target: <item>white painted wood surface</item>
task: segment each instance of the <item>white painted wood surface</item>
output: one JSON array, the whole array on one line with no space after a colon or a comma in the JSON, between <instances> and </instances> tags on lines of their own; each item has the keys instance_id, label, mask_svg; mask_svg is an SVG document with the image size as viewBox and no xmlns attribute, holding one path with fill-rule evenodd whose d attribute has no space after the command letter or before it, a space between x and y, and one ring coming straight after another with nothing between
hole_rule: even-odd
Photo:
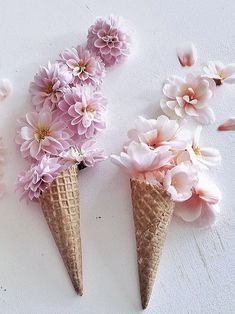
<instances>
[{"instance_id":1,"label":"white painted wood surface","mask_svg":"<svg viewBox=\"0 0 235 314\"><path fill-rule=\"evenodd\" d=\"M97 16L112 13L122 15L131 20L136 31L136 46L130 60L124 65L108 70L104 91L109 100L108 128L97 140L105 147L108 154L120 151L128 130L139 113L149 117L157 115L162 80L172 73L182 74L187 71L179 66L174 49L183 40L193 40L198 47L199 61L195 69L200 69L204 61L211 59L220 59L225 62L235 62L235 2L206 0L190 1L150 0L146 1L118 0L89 0L85 1L63 0L20 0L0 0L0 77L9 77L14 85L14 94L5 102L0 104L0 130L7 146L7 164L5 178L8 194L0 203L0 314L130 314L141 313L136 262L135 244L128 179L107 160L96 168L84 171L80 177L83 254L84 266L84 294L82 298L76 296L39 207L35 204L19 203L18 196L14 191L14 184L17 173L23 169L24 163L16 152L13 141L16 119L29 108L28 86L40 64L46 64L49 59L53 61L64 48L85 42L87 29ZM231 314L235 313L235 164L235 133L220 133L216 131L216 126L235 112L235 86L219 87L213 106L217 116L216 124L205 128L204 141L220 149L223 156L222 165L212 173L223 192L222 212L217 226L204 230L200 230L174 220L170 228L150 305L146 314Z\"/></svg>"}]
</instances>

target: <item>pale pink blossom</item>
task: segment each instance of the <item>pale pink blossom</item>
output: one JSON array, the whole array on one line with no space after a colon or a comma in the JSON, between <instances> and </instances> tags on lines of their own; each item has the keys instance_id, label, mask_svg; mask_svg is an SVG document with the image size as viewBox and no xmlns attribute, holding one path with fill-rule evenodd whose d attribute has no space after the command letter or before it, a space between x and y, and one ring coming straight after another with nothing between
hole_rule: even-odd
<instances>
[{"instance_id":1,"label":"pale pink blossom","mask_svg":"<svg viewBox=\"0 0 235 314\"><path fill-rule=\"evenodd\" d=\"M235 84L235 63L231 63L227 65L225 65L220 61L209 61L207 65L207 66L204 67L205 77L213 79L215 81L216 85L220 85L223 83Z\"/></svg>"},{"instance_id":2,"label":"pale pink blossom","mask_svg":"<svg viewBox=\"0 0 235 314\"><path fill-rule=\"evenodd\" d=\"M135 129L129 130L128 135L131 141L136 141L145 143L152 148L154 148L165 145L169 146L173 149L185 149L187 144L185 139L185 135L182 131L179 122L175 120L170 120L166 115L162 115L155 119L145 119L144 117L140 116L136 119L135 124Z\"/></svg>"},{"instance_id":3,"label":"pale pink blossom","mask_svg":"<svg viewBox=\"0 0 235 314\"><path fill-rule=\"evenodd\" d=\"M191 74L188 74L185 78L181 78L177 76L173 76L167 80L163 87L163 91L164 97L161 101L160 105L165 114L166 114L172 118L185 118L190 117L195 119L204 124L209 124L215 121L215 116L212 108L208 105L213 93L214 84L212 80Z\"/></svg>"},{"instance_id":4,"label":"pale pink blossom","mask_svg":"<svg viewBox=\"0 0 235 314\"><path fill-rule=\"evenodd\" d=\"M79 164L83 163L85 167L92 167L98 162L105 160L106 158L105 154L103 149L99 149L94 147L95 141L88 141L80 145L78 145L72 146L69 150L61 153L60 156L63 159L72 164L76 163Z\"/></svg>"},{"instance_id":5,"label":"pale pink blossom","mask_svg":"<svg viewBox=\"0 0 235 314\"><path fill-rule=\"evenodd\" d=\"M130 52L130 47L131 41L129 31L127 30L126 23L122 17L109 16L108 18L98 18L94 25L89 28L88 34L87 45L88 49L98 56L102 59L106 66L111 66L117 63L119 63L126 59Z\"/></svg>"},{"instance_id":6,"label":"pale pink blossom","mask_svg":"<svg viewBox=\"0 0 235 314\"><path fill-rule=\"evenodd\" d=\"M53 112L43 110L39 112L33 112L27 113L24 119L19 120L19 125L16 138L16 143L20 145L20 152L24 158L31 158L39 160L45 153L52 155L58 155L62 151L69 148L71 143L71 136L73 135L72 131L68 129L65 123L58 117L54 118Z\"/></svg>"},{"instance_id":7,"label":"pale pink blossom","mask_svg":"<svg viewBox=\"0 0 235 314\"><path fill-rule=\"evenodd\" d=\"M19 175L17 180L16 189L20 191L21 199L29 199L31 200L39 198L41 194L49 185L59 174L63 169L63 168L59 162L59 158L54 158L44 155L42 159L35 164L32 164L29 169L23 172Z\"/></svg>"},{"instance_id":8,"label":"pale pink blossom","mask_svg":"<svg viewBox=\"0 0 235 314\"><path fill-rule=\"evenodd\" d=\"M221 161L221 156L218 150L214 148L210 147L201 147L199 141L200 143L200 137L202 129L202 127L198 126L195 131L192 135L192 139L191 143L187 146L187 151L189 155L189 158L194 165L199 167L201 170L206 169L206 170L212 167L219 165Z\"/></svg>"},{"instance_id":9,"label":"pale pink blossom","mask_svg":"<svg viewBox=\"0 0 235 314\"><path fill-rule=\"evenodd\" d=\"M193 188L196 184L198 180L197 173L196 169L189 164L183 163L182 163L166 171L163 182L163 186L166 191L170 194L173 201L184 201L188 199L192 196L192 190Z\"/></svg>"},{"instance_id":10,"label":"pale pink blossom","mask_svg":"<svg viewBox=\"0 0 235 314\"><path fill-rule=\"evenodd\" d=\"M102 130L106 127L105 120L105 116L107 100L102 95L100 91L96 91L90 86L85 86L81 87L74 87L66 92L63 99L58 106L64 114L64 118L67 122L69 126L73 131L75 135L75 137L81 140L91 139L97 132Z\"/></svg>"},{"instance_id":11,"label":"pale pink blossom","mask_svg":"<svg viewBox=\"0 0 235 314\"><path fill-rule=\"evenodd\" d=\"M143 143L131 142L126 149L126 152L121 152L120 156L111 155L112 162L121 167L125 169L127 173L128 173L132 176L138 177L138 176L147 172L154 171L159 169L164 166L169 165L172 158L172 154L167 146L162 146L155 149L151 149L147 144Z\"/></svg>"},{"instance_id":12,"label":"pale pink blossom","mask_svg":"<svg viewBox=\"0 0 235 314\"><path fill-rule=\"evenodd\" d=\"M11 94L12 90L12 86L11 82L7 79L1 79L0 82L0 101L3 101L4 100Z\"/></svg>"},{"instance_id":13,"label":"pale pink blossom","mask_svg":"<svg viewBox=\"0 0 235 314\"><path fill-rule=\"evenodd\" d=\"M67 67L59 64L58 63L52 64L49 62L47 67L41 66L38 72L34 77L34 81L30 84L30 92L32 97L32 101L35 106L37 111L39 111L45 106L52 110L55 108L63 96L64 91L69 85L72 81L72 75L67 71Z\"/></svg>"},{"instance_id":14,"label":"pale pink blossom","mask_svg":"<svg viewBox=\"0 0 235 314\"><path fill-rule=\"evenodd\" d=\"M195 64L197 60L197 50L195 46L192 42L184 42L180 44L177 49L177 53L178 59L181 65L184 66L191 66Z\"/></svg>"},{"instance_id":15,"label":"pale pink blossom","mask_svg":"<svg viewBox=\"0 0 235 314\"><path fill-rule=\"evenodd\" d=\"M235 130L235 118L233 117L231 117L218 127L218 130L221 131L231 131Z\"/></svg>"},{"instance_id":16,"label":"pale pink blossom","mask_svg":"<svg viewBox=\"0 0 235 314\"><path fill-rule=\"evenodd\" d=\"M101 84L103 79L105 75L105 68L103 63L99 57L92 55L90 51L85 49L79 45L77 48L67 49L62 53L60 55L58 62L66 65L68 70L73 76L73 83L81 85L90 84L97 86L97 85Z\"/></svg>"},{"instance_id":17,"label":"pale pink blossom","mask_svg":"<svg viewBox=\"0 0 235 314\"><path fill-rule=\"evenodd\" d=\"M175 212L174 210L175 215L181 217L184 221L191 222L195 222L201 226L205 226L214 223L215 219L216 219L219 212L219 208L218 204L221 199L221 194L217 186L207 178L203 175L199 175L199 180L197 184L193 189L192 197L184 202L176 203Z\"/></svg>"}]
</instances>

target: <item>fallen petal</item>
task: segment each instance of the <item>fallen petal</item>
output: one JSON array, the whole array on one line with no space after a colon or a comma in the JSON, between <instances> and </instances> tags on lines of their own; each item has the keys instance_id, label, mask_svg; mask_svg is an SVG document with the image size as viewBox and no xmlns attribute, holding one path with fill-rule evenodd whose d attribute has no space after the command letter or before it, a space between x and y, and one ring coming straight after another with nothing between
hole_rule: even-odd
<instances>
[{"instance_id":1,"label":"fallen petal","mask_svg":"<svg viewBox=\"0 0 235 314\"><path fill-rule=\"evenodd\" d=\"M230 118L218 127L218 131L228 131L235 130L235 118L233 117Z\"/></svg>"},{"instance_id":2,"label":"fallen petal","mask_svg":"<svg viewBox=\"0 0 235 314\"><path fill-rule=\"evenodd\" d=\"M0 101L2 101L9 96L12 90L12 86L11 82L7 79L1 79L0 82Z\"/></svg>"},{"instance_id":3,"label":"fallen petal","mask_svg":"<svg viewBox=\"0 0 235 314\"><path fill-rule=\"evenodd\" d=\"M195 46L192 42L183 42L177 49L177 53L178 59L180 63L183 67L186 66L191 66L195 64L197 60L197 50Z\"/></svg>"}]
</instances>

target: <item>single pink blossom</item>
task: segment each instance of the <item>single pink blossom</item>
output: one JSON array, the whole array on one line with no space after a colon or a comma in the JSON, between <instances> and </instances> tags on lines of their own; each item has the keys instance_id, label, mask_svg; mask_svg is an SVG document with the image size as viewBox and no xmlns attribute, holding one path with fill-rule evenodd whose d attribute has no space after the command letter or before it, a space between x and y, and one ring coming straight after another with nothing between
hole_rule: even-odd
<instances>
[{"instance_id":1,"label":"single pink blossom","mask_svg":"<svg viewBox=\"0 0 235 314\"><path fill-rule=\"evenodd\" d=\"M195 46L192 42L183 42L177 49L177 53L178 59L180 63L183 67L185 66L189 66L189 67L195 64L197 60L197 50Z\"/></svg>"},{"instance_id":2,"label":"single pink blossom","mask_svg":"<svg viewBox=\"0 0 235 314\"><path fill-rule=\"evenodd\" d=\"M127 30L126 23L122 17L109 16L108 18L100 18L89 28L87 40L87 48L102 59L106 66L111 66L117 63L124 61L130 53L130 49L131 41L129 31Z\"/></svg>"},{"instance_id":3,"label":"single pink blossom","mask_svg":"<svg viewBox=\"0 0 235 314\"><path fill-rule=\"evenodd\" d=\"M221 161L221 157L220 153L217 149L210 147L201 147L200 144L200 137L202 129L202 127L198 126L195 131L192 135L192 138L185 151L181 153L180 151L177 157L177 162L189 160L193 163L192 164L198 167L202 170L207 170L212 167L219 165Z\"/></svg>"},{"instance_id":4,"label":"single pink blossom","mask_svg":"<svg viewBox=\"0 0 235 314\"><path fill-rule=\"evenodd\" d=\"M129 130L128 135L131 141L136 141L145 143L152 148L154 148L165 145L169 146L173 149L185 149L187 145L187 141L185 139L185 135L182 131L179 122L176 120L171 120L164 115L160 115L157 119L146 119L143 117L138 117L135 122L135 129Z\"/></svg>"},{"instance_id":5,"label":"single pink blossom","mask_svg":"<svg viewBox=\"0 0 235 314\"><path fill-rule=\"evenodd\" d=\"M79 146L77 145L73 146L67 151L60 153L60 157L65 160L69 163L71 164L78 163L78 164L83 163L85 167L92 167L98 162L102 161L106 159L106 157L104 154L104 150L100 149L94 147L95 141L87 141Z\"/></svg>"},{"instance_id":6,"label":"single pink blossom","mask_svg":"<svg viewBox=\"0 0 235 314\"><path fill-rule=\"evenodd\" d=\"M39 198L41 194L49 185L59 174L63 169L63 168L59 162L59 158L54 158L44 155L42 159L35 164L32 164L29 169L23 172L19 175L17 180L16 189L20 191L21 195L21 199L29 199L31 200Z\"/></svg>"},{"instance_id":7,"label":"single pink blossom","mask_svg":"<svg viewBox=\"0 0 235 314\"><path fill-rule=\"evenodd\" d=\"M166 191L170 194L173 201L184 201L188 199L192 196L192 189L196 184L198 180L197 173L197 172L194 167L193 168L190 164L182 163L165 172L165 176L163 182L163 186Z\"/></svg>"},{"instance_id":8,"label":"single pink blossom","mask_svg":"<svg viewBox=\"0 0 235 314\"><path fill-rule=\"evenodd\" d=\"M231 63L227 65L225 65L220 61L209 61L207 65L207 66L204 67L205 77L213 79L215 81L216 85L220 85L223 83L235 84L235 63Z\"/></svg>"},{"instance_id":9,"label":"single pink blossom","mask_svg":"<svg viewBox=\"0 0 235 314\"><path fill-rule=\"evenodd\" d=\"M81 140L91 139L97 132L102 130L106 127L104 115L106 108L107 100L102 95L100 91L96 91L90 86L84 86L82 87L74 87L67 91L64 96L63 100L61 100L58 106L64 114L64 118L68 123L69 127L74 131L75 137Z\"/></svg>"},{"instance_id":10,"label":"single pink blossom","mask_svg":"<svg viewBox=\"0 0 235 314\"><path fill-rule=\"evenodd\" d=\"M128 146L125 152L121 152L120 156L111 155L112 162L121 167L125 169L127 173L128 173L132 176L138 176L144 173L152 171L157 170L169 164L172 158L172 154L168 146L162 146L155 149L151 149L147 144L143 143L131 142Z\"/></svg>"},{"instance_id":11,"label":"single pink blossom","mask_svg":"<svg viewBox=\"0 0 235 314\"><path fill-rule=\"evenodd\" d=\"M233 117L231 117L218 127L218 130L221 131L231 131L235 130L235 118Z\"/></svg>"},{"instance_id":12,"label":"single pink blossom","mask_svg":"<svg viewBox=\"0 0 235 314\"><path fill-rule=\"evenodd\" d=\"M27 113L24 119L19 120L19 127L17 131L16 143L20 145L20 152L24 158L31 158L39 160L45 153L52 155L58 155L62 151L69 148L71 143L71 136L73 135L72 131L68 129L65 123L58 117L54 118L53 112L43 110L39 112L33 112Z\"/></svg>"},{"instance_id":13,"label":"single pink blossom","mask_svg":"<svg viewBox=\"0 0 235 314\"><path fill-rule=\"evenodd\" d=\"M105 75L105 68L103 63L99 57L92 55L90 51L85 49L79 45L77 48L67 49L62 53L60 55L58 62L66 65L69 72L72 75L74 84L82 85L91 84L96 86L102 83L102 81Z\"/></svg>"},{"instance_id":14,"label":"single pink blossom","mask_svg":"<svg viewBox=\"0 0 235 314\"><path fill-rule=\"evenodd\" d=\"M61 65L57 63L53 64L49 62L47 67L44 66L40 67L39 71L35 76L33 81L30 86L30 92L32 97L32 101L35 106L37 111L39 111L45 106L49 107L52 111L57 105L63 96L64 89L70 86L69 85L72 81L72 75L67 71L67 67Z\"/></svg>"},{"instance_id":15,"label":"single pink blossom","mask_svg":"<svg viewBox=\"0 0 235 314\"><path fill-rule=\"evenodd\" d=\"M188 74L184 79L177 76L173 76L167 80L163 87L163 91L164 97L161 101L160 105L165 114L166 114L172 118L184 118L191 117L199 121L200 123L207 124L214 122L215 118L214 112L208 103L212 96L213 92L214 85L212 80L207 79L200 76L196 76L192 74Z\"/></svg>"},{"instance_id":16,"label":"single pink blossom","mask_svg":"<svg viewBox=\"0 0 235 314\"><path fill-rule=\"evenodd\" d=\"M0 101L3 101L4 100L11 94L12 90L12 86L11 82L7 79L1 79L0 82Z\"/></svg>"},{"instance_id":17,"label":"single pink blossom","mask_svg":"<svg viewBox=\"0 0 235 314\"><path fill-rule=\"evenodd\" d=\"M176 203L175 212L174 210L175 215L181 217L184 221L191 222L195 222L201 226L205 226L214 223L215 219L216 219L219 212L219 208L218 204L221 199L221 194L219 190L216 185L203 175L199 175L199 180L197 184L193 189L191 198L183 202Z\"/></svg>"}]
</instances>

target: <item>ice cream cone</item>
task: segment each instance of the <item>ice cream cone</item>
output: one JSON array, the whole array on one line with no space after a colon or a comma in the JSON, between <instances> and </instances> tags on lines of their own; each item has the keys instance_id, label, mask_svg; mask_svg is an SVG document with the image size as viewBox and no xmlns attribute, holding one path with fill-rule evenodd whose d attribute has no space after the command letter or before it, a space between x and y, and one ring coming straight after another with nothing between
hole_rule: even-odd
<instances>
[{"instance_id":1,"label":"ice cream cone","mask_svg":"<svg viewBox=\"0 0 235 314\"><path fill-rule=\"evenodd\" d=\"M80 232L80 221L79 198L78 175L78 170L77 165L74 165L68 169L62 172L50 185L46 190L44 190L40 198L41 206L51 232L53 236L64 262L74 287L79 296L83 294L82 267L82 254Z\"/></svg>"},{"instance_id":2,"label":"ice cream cone","mask_svg":"<svg viewBox=\"0 0 235 314\"><path fill-rule=\"evenodd\" d=\"M167 234L168 226L172 217L174 205L166 191L164 191L161 187L144 182L135 179L131 179L131 186L133 209L135 227L137 251L137 257L139 276L141 298L143 310L147 307L152 291L164 243Z\"/></svg>"}]
</instances>

